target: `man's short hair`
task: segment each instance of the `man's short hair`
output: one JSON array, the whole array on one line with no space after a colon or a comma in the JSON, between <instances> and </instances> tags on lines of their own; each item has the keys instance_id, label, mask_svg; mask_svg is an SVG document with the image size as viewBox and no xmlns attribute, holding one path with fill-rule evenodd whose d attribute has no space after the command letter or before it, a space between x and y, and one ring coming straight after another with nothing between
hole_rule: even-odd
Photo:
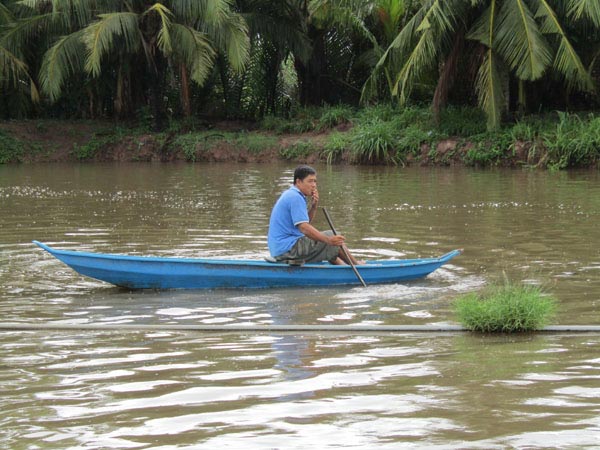
<instances>
[{"instance_id":1,"label":"man's short hair","mask_svg":"<svg viewBox=\"0 0 600 450\"><path fill-rule=\"evenodd\" d=\"M307 176L316 174L316 170L311 167L307 165L300 165L295 169L294 174L294 179L293 183L296 184L296 180L301 179L299 180L304 180Z\"/></svg>"}]
</instances>

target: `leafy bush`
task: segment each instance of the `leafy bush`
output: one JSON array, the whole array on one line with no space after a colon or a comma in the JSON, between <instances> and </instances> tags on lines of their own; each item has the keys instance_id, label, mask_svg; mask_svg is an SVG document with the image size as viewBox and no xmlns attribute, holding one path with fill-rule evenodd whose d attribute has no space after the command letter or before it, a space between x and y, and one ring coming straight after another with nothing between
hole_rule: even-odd
<instances>
[{"instance_id":1,"label":"leafy bush","mask_svg":"<svg viewBox=\"0 0 600 450\"><path fill-rule=\"evenodd\" d=\"M468 137L474 146L468 150L464 157L464 162L469 165L493 165L498 163L502 158L506 157L508 152L513 148L513 141L510 133L503 131L493 132L485 133Z\"/></svg>"},{"instance_id":2,"label":"leafy bush","mask_svg":"<svg viewBox=\"0 0 600 450\"><path fill-rule=\"evenodd\" d=\"M327 164L331 164L331 163L340 159L344 151L348 150L350 147L350 143L349 134L345 133L333 132L328 136L328 140L325 142L323 150L321 152L321 156L326 157Z\"/></svg>"},{"instance_id":3,"label":"leafy bush","mask_svg":"<svg viewBox=\"0 0 600 450\"><path fill-rule=\"evenodd\" d=\"M351 150L356 161L363 163L369 163L396 162L394 150L396 142L395 133L395 128L392 122L384 122L380 120L374 120L370 122L361 124L352 131Z\"/></svg>"},{"instance_id":4,"label":"leafy bush","mask_svg":"<svg viewBox=\"0 0 600 450\"><path fill-rule=\"evenodd\" d=\"M586 120L582 120L579 116L563 112L559 112L559 120L555 129L547 133L544 137L544 143L548 151L548 163L551 168L562 169L571 166L586 164L597 160L600 156L600 118L590 114Z\"/></svg>"},{"instance_id":5,"label":"leafy bush","mask_svg":"<svg viewBox=\"0 0 600 450\"><path fill-rule=\"evenodd\" d=\"M289 121L281 117L269 115L263 118L260 122L260 128L264 130L269 130L274 131L278 133L282 133L285 128L289 126Z\"/></svg>"},{"instance_id":6,"label":"leafy bush","mask_svg":"<svg viewBox=\"0 0 600 450\"><path fill-rule=\"evenodd\" d=\"M78 160L86 160L94 158L101 148L117 143L124 137L119 133L115 134L101 135L95 135L87 142L81 145L73 144L73 148L71 152Z\"/></svg>"},{"instance_id":7,"label":"leafy bush","mask_svg":"<svg viewBox=\"0 0 600 450\"><path fill-rule=\"evenodd\" d=\"M397 149L398 153L403 155L411 153L416 155L420 153L421 145L425 142L433 142L437 137L431 130L425 131L418 125L409 125L401 131L397 141Z\"/></svg>"},{"instance_id":8,"label":"leafy bush","mask_svg":"<svg viewBox=\"0 0 600 450\"><path fill-rule=\"evenodd\" d=\"M10 136L0 131L0 164L4 164L14 162L21 162L24 152L23 144L17 140Z\"/></svg>"},{"instance_id":9,"label":"leafy bush","mask_svg":"<svg viewBox=\"0 0 600 450\"><path fill-rule=\"evenodd\" d=\"M367 107L360 110L357 115L358 122L369 122L377 120L382 121L389 121L398 115L398 110L389 104L379 104L379 105Z\"/></svg>"},{"instance_id":10,"label":"leafy bush","mask_svg":"<svg viewBox=\"0 0 600 450\"><path fill-rule=\"evenodd\" d=\"M325 108L318 121L317 129L320 130L330 129L335 127L341 124L350 122L352 118L353 113L351 108L347 106L337 106L333 107Z\"/></svg>"},{"instance_id":11,"label":"leafy bush","mask_svg":"<svg viewBox=\"0 0 600 450\"><path fill-rule=\"evenodd\" d=\"M441 111L440 116L440 123L438 129L439 132L450 136L469 136L484 133L486 132L486 119L484 114L481 109L472 107L456 107L450 106Z\"/></svg>"},{"instance_id":12,"label":"leafy bush","mask_svg":"<svg viewBox=\"0 0 600 450\"><path fill-rule=\"evenodd\" d=\"M252 153L256 153L257 154L267 149L272 148L276 146L278 142L277 138L261 134L251 133L242 133L234 139L235 144L236 148L245 148Z\"/></svg>"},{"instance_id":13,"label":"leafy bush","mask_svg":"<svg viewBox=\"0 0 600 450\"><path fill-rule=\"evenodd\" d=\"M300 158L308 156L315 151L313 145L310 141L298 141L285 148L280 149L280 156L286 159L291 160Z\"/></svg>"},{"instance_id":14,"label":"leafy bush","mask_svg":"<svg viewBox=\"0 0 600 450\"><path fill-rule=\"evenodd\" d=\"M502 332L506 333L530 331L543 328L555 313L555 301L553 297L544 295L539 287L528 285L513 285L507 282L503 285L495 285L480 293L471 293L457 299L455 303L455 312L460 322L469 330L483 332Z\"/></svg>"}]
</instances>

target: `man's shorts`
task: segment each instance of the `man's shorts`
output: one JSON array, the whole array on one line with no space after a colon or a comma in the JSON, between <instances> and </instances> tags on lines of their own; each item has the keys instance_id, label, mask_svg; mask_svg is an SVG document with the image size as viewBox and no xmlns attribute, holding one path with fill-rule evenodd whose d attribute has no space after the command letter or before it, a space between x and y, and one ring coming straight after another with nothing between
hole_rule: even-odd
<instances>
[{"instance_id":1,"label":"man's shorts","mask_svg":"<svg viewBox=\"0 0 600 450\"><path fill-rule=\"evenodd\" d=\"M279 261L287 260L302 261L309 263L325 261L334 261L338 256L340 247L336 246L330 246L323 242L313 240L303 235L289 251L274 258ZM333 232L331 231L322 232L328 236L333 236Z\"/></svg>"}]
</instances>

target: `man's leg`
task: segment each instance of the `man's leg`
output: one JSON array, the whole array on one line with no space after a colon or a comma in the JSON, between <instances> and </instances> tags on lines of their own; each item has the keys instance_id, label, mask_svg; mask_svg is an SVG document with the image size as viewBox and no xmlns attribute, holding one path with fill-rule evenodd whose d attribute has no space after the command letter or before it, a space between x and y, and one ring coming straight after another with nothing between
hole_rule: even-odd
<instances>
[{"instance_id":1,"label":"man's leg","mask_svg":"<svg viewBox=\"0 0 600 450\"><path fill-rule=\"evenodd\" d=\"M351 263L355 265L361 265L366 263L361 260L357 260L348 250L344 245L345 253L341 246L339 251L338 256L334 261L330 261L331 263L336 265L340 265L344 264L351 265ZM348 257L345 257L347 253Z\"/></svg>"}]
</instances>

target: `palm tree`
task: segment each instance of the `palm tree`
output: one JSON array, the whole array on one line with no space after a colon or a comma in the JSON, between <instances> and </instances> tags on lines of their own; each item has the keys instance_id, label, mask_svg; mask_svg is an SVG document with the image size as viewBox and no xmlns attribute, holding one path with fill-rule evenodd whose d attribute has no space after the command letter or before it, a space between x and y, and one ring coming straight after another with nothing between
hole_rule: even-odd
<instances>
[{"instance_id":1,"label":"palm tree","mask_svg":"<svg viewBox=\"0 0 600 450\"><path fill-rule=\"evenodd\" d=\"M552 4L561 1L541 0L424 0L421 7L396 37L379 61L370 79L363 88L363 101L375 94L372 80L382 69L399 60L402 67L396 73L393 88L401 103L406 102L415 83L429 71L440 70L434 101L434 113L443 106L458 67L463 48L467 48L466 54L471 64L477 68L475 87L480 107L486 112L489 129L500 127L501 113L507 104L507 86L509 74L520 82L520 95L524 97L523 82L538 80L549 72L559 75L570 86L581 91L592 91L594 87L590 76L583 64L565 30L565 21L569 19L558 15ZM573 10L593 17L598 11L598 2L593 0L569 0Z\"/></svg>"},{"instance_id":2,"label":"palm tree","mask_svg":"<svg viewBox=\"0 0 600 450\"><path fill-rule=\"evenodd\" d=\"M92 17L91 21L58 38L45 54L40 72L41 90L54 101L62 95L66 80L71 76L82 72L93 79L98 79L106 71L117 80L115 106L122 107L125 98L130 98L126 91L135 89L135 85L147 81L148 99L153 116L155 128L161 128L165 110L163 98L166 75L174 66L178 67L184 97L188 91L188 76L199 85L203 83L210 73L217 51L226 52L229 62L234 68L241 69L246 61L248 50L248 42L246 26L240 16L232 11L231 0L173 0L154 3L142 0L123 2L106 0L94 2L72 2L84 11L86 17ZM60 14L67 17L77 9L61 9L65 2L53 0L53 14ZM41 10L47 1L29 0L28 4Z\"/></svg>"},{"instance_id":3,"label":"palm tree","mask_svg":"<svg viewBox=\"0 0 600 450\"><path fill-rule=\"evenodd\" d=\"M0 3L0 47L0 87L3 92L3 102L9 102L11 97L17 99L18 109L22 109L22 103L18 99L25 96L24 88L28 87L27 95L34 102L39 101L39 95L38 88L30 73L30 69L19 41L20 40L12 38L18 34L18 28L19 18L15 15L16 3L15 1ZM7 110L11 108L6 107L2 109Z\"/></svg>"}]
</instances>

